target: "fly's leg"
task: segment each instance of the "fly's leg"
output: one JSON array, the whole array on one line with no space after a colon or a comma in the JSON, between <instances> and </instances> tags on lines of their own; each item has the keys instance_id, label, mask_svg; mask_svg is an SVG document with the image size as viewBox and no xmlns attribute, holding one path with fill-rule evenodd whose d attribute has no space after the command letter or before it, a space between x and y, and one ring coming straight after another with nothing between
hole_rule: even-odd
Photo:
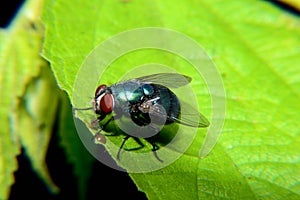
<instances>
[{"instance_id":1,"label":"fly's leg","mask_svg":"<svg viewBox=\"0 0 300 200\"><path fill-rule=\"evenodd\" d=\"M123 140L123 141L120 147L117 155L117 159L120 160L120 153L125 143L131 136L127 135ZM132 138L141 146L133 149L129 149L132 150L136 150L140 149L144 147L144 144L138 139L140 138L132 137Z\"/></svg>"},{"instance_id":2,"label":"fly's leg","mask_svg":"<svg viewBox=\"0 0 300 200\"><path fill-rule=\"evenodd\" d=\"M117 159L120 160L120 153L125 143L130 137L128 134L124 139L118 151L117 155Z\"/></svg>"},{"instance_id":3,"label":"fly's leg","mask_svg":"<svg viewBox=\"0 0 300 200\"><path fill-rule=\"evenodd\" d=\"M96 130L101 129L102 131L102 127L100 127L99 122L100 122L106 117L102 115L103 116L100 116L95 119L91 121L91 128Z\"/></svg>"},{"instance_id":4,"label":"fly's leg","mask_svg":"<svg viewBox=\"0 0 300 200\"><path fill-rule=\"evenodd\" d=\"M154 141L153 143L151 143L153 148L152 149L153 153L155 157L158 161L163 163L163 160L160 159L157 154L156 150L160 149L159 148L155 143Z\"/></svg>"},{"instance_id":5,"label":"fly's leg","mask_svg":"<svg viewBox=\"0 0 300 200\"><path fill-rule=\"evenodd\" d=\"M152 146L152 150L155 157L158 161L163 162L163 160L161 160L158 156L156 151L160 148L156 145L156 143L155 142L159 134L155 135L155 136L151 138L150 142ZM117 155L117 159L120 160L120 153L123 147L126 142L131 136L127 135L123 140L123 141L118 151ZM138 140L138 138L134 138L141 146L141 148L145 146L141 143L142 142Z\"/></svg>"},{"instance_id":6,"label":"fly's leg","mask_svg":"<svg viewBox=\"0 0 300 200\"><path fill-rule=\"evenodd\" d=\"M155 157L158 161L163 162L163 160L161 160L158 156L156 151L160 148L155 144L157 143L155 143L159 135L159 133L156 134L156 135L150 138L150 142L152 146L152 150Z\"/></svg>"},{"instance_id":7,"label":"fly's leg","mask_svg":"<svg viewBox=\"0 0 300 200\"><path fill-rule=\"evenodd\" d=\"M93 141L94 139L94 142L99 144L100 143L104 144L106 143L106 139L104 135L102 134L101 133L102 130L105 129L108 124L113 120L114 120L114 117L111 117L101 128L100 126L100 131L99 129L97 133L96 133L92 139ZM104 119L101 116L96 119L91 122L94 123L92 122L97 123L98 123L98 127L99 126L99 122Z\"/></svg>"}]
</instances>

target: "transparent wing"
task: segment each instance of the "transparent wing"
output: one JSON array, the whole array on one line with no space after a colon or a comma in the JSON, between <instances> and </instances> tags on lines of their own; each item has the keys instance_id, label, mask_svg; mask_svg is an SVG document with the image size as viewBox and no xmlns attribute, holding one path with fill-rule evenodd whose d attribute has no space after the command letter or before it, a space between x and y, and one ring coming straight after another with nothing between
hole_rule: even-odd
<instances>
[{"instance_id":1,"label":"transparent wing","mask_svg":"<svg viewBox=\"0 0 300 200\"><path fill-rule=\"evenodd\" d=\"M183 102L181 102L181 112L179 113L173 113L173 117L171 116L167 116L165 112L162 112L162 109L156 109L158 108L152 109L150 109L151 114L155 116L159 119L160 118L164 118L170 121L173 121L187 126L199 128L202 127L208 127L210 123L209 122L206 117L193 108L188 104ZM179 116L178 118L174 117L174 116Z\"/></svg>"},{"instance_id":2,"label":"transparent wing","mask_svg":"<svg viewBox=\"0 0 300 200\"><path fill-rule=\"evenodd\" d=\"M196 127L208 127L210 123L209 122L206 117L199 112L198 111L198 110L194 108L187 103L181 101L180 103L181 105L181 112L178 118L174 119L176 122L187 126Z\"/></svg>"},{"instance_id":3,"label":"transparent wing","mask_svg":"<svg viewBox=\"0 0 300 200\"><path fill-rule=\"evenodd\" d=\"M210 123L209 122L205 116L198 112L197 114L190 114L188 115L184 114L179 117L179 119L176 119L176 122L187 126L196 127L200 128L201 127L208 127Z\"/></svg>"},{"instance_id":4,"label":"transparent wing","mask_svg":"<svg viewBox=\"0 0 300 200\"><path fill-rule=\"evenodd\" d=\"M140 77L135 79L133 79L141 82L159 84L165 86L165 87L176 88L186 85L191 82L192 79L188 76L182 75L183 74L171 73L157 73L159 74L154 74L146 76Z\"/></svg>"}]
</instances>

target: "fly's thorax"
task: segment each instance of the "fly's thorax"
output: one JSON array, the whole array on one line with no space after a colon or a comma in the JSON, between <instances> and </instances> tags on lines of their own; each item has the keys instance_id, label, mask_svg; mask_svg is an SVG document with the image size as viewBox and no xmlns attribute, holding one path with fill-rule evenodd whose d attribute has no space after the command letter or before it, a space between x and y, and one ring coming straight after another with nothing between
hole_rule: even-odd
<instances>
[{"instance_id":1,"label":"fly's thorax","mask_svg":"<svg viewBox=\"0 0 300 200\"><path fill-rule=\"evenodd\" d=\"M143 83L136 81L126 81L124 82L120 82L110 87L115 100L114 112L118 117L119 120L117 121L118 125L123 131L129 135L136 137L150 137L156 134L161 129L153 127L152 125L148 127L152 121L151 117L149 114L149 103L143 103L151 98L154 93L154 89L151 84ZM146 110L142 113L141 109ZM152 101L151 105L154 103Z\"/></svg>"},{"instance_id":2,"label":"fly's thorax","mask_svg":"<svg viewBox=\"0 0 300 200\"><path fill-rule=\"evenodd\" d=\"M117 101L120 101L134 103L139 101L143 98L144 94L143 90L142 89L142 84L138 82L132 81L124 81L126 82L121 82L111 86L112 93L115 97Z\"/></svg>"},{"instance_id":3,"label":"fly's thorax","mask_svg":"<svg viewBox=\"0 0 300 200\"><path fill-rule=\"evenodd\" d=\"M140 104L146 99L152 98L151 97L154 93L155 92L153 86L150 84L145 83L141 83L137 81L123 81L125 82L120 82L110 87L112 95L114 96L115 104L114 111L116 112L120 111L121 112L126 112L122 114L124 114L128 113L133 106Z\"/></svg>"}]
</instances>

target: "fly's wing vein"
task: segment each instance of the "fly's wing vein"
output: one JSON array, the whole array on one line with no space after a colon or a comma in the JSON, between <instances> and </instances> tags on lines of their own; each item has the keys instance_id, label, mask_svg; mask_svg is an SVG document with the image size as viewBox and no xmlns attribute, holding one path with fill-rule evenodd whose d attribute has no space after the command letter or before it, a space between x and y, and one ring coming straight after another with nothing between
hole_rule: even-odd
<instances>
[{"instance_id":1,"label":"fly's wing vein","mask_svg":"<svg viewBox=\"0 0 300 200\"><path fill-rule=\"evenodd\" d=\"M133 80L136 80L142 82L148 83L152 83L162 85L166 87L175 88L177 88L186 85L190 83L192 79L188 76L180 74L174 73L157 73L159 74L154 74L146 76L140 77Z\"/></svg>"},{"instance_id":2,"label":"fly's wing vein","mask_svg":"<svg viewBox=\"0 0 300 200\"><path fill-rule=\"evenodd\" d=\"M173 115L172 116L168 116L166 112L164 112L161 105L149 105L149 113L151 112L152 115L159 119L164 119L172 121L179 123L183 125L197 128L202 127L208 127L210 123L209 122L204 115L203 115L195 109L194 109L188 104L184 102L180 103L183 104L184 104L185 111L183 112L177 113L173 113ZM156 106L159 106L160 109L156 108ZM174 117L177 116L179 117Z\"/></svg>"}]
</instances>

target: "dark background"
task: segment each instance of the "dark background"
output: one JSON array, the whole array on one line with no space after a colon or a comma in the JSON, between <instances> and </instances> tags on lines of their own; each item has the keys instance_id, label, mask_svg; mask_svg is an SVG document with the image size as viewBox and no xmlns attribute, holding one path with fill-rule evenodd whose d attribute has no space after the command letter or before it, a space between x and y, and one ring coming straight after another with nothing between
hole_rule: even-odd
<instances>
[{"instance_id":1,"label":"dark background","mask_svg":"<svg viewBox=\"0 0 300 200\"><path fill-rule=\"evenodd\" d=\"M59 200L70 199L75 200L79 198L77 184L77 179L73 173L73 166L67 162L67 159L63 149L59 145L58 136L54 130L49 146L47 154L46 161L48 167L52 178L55 183L61 190L60 194L55 195L50 192L46 186L33 169L29 160L26 154L26 150L22 148L22 153L17 157L19 168L14 174L15 178L15 183L11 186L10 200L23 199L28 199ZM97 161L96 161L92 170L92 175L88 183L87 199L106 199L105 197L112 199L122 198L137 199L142 200L147 198L144 193L138 191L135 185L128 175L128 174L110 168ZM0 7L0 28L7 28L15 15L22 5L24 1L20 0L2 0Z\"/></svg>"},{"instance_id":2,"label":"dark background","mask_svg":"<svg viewBox=\"0 0 300 200\"><path fill-rule=\"evenodd\" d=\"M23 3L25 1L21 0L1 0L0 11L0 28L4 28L8 26L10 22L20 7Z\"/></svg>"}]
</instances>

